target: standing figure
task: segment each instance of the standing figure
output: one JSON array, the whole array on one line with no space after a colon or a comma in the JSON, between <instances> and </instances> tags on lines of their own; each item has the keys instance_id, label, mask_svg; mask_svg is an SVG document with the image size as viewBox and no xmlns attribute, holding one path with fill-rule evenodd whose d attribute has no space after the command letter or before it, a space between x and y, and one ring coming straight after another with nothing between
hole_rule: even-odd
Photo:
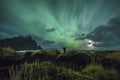
<instances>
[{"instance_id":1,"label":"standing figure","mask_svg":"<svg viewBox=\"0 0 120 80\"><path fill-rule=\"evenodd\" d=\"M65 54L67 50L67 47L63 47L63 50Z\"/></svg>"}]
</instances>

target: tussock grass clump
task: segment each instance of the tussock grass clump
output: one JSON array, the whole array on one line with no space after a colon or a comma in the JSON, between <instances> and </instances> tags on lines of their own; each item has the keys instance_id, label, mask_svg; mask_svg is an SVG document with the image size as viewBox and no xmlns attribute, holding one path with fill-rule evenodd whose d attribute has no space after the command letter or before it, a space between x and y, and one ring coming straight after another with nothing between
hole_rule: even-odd
<instances>
[{"instance_id":1,"label":"tussock grass clump","mask_svg":"<svg viewBox=\"0 0 120 80\"><path fill-rule=\"evenodd\" d=\"M64 66L58 66L48 61L45 61L41 63L35 62L31 64L26 63L20 67L22 68L20 69L15 69L17 70L11 69L10 72L10 79L13 80L119 80L118 74L119 75L116 71L112 69L113 70L108 69L104 69L101 65L90 65L86 67L81 71L75 71L69 68L65 68Z\"/></svg>"},{"instance_id":2,"label":"tussock grass clump","mask_svg":"<svg viewBox=\"0 0 120 80\"><path fill-rule=\"evenodd\" d=\"M47 53L47 55L54 56L58 56L56 55L60 54L60 52L56 50L48 50Z\"/></svg>"},{"instance_id":3,"label":"tussock grass clump","mask_svg":"<svg viewBox=\"0 0 120 80\"><path fill-rule=\"evenodd\" d=\"M120 52L112 52L114 53L107 54L103 60L102 61L102 65L107 68L112 68L116 69L120 74Z\"/></svg>"},{"instance_id":4,"label":"tussock grass clump","mask_svg":"<svg viewBox=\"0 0 120 80\"><path fill-rule=\"evenodd\" d=\"M9 47L5 48L2 48L0 54L0 56L13 56L15 52L15 50Z\"/></svg>"},{"instance_id":5,"label":"tussock grass clump","mask_svg":"<svg viewBox=\"0 0 120 80\"><path fill-rule=\"evenodd\" d=\"M46 54L46 51L40 50L36 50L30 55L33 56L41 54Z\"/></svg>"},{"instance_id":6,"label":"tussock grass clump","mask_svg":"<svg viewBox=\"0 0 120 80\"><path fill-rule=\"evenodd\" d=\"M114 53L113 53L106 55L106 59L107 58L111 60L116 60L120 61L120 52L116 52Z\"/></svg>"},{"instance_id":7,"label":"tussock grass clump","mask_svg":"<svg viewBox=\"0 0 120 80\"><path fill-rule=\"evenodd\" d=\"M86 75L93 78L93 80L119 80L119 75L116 70L112 69L105 69L100 65L90 65L88 66L84 69L82 71L83 75Z\"/></svg>"},{"instance_id":8,"label":"tussock grass clump","mask_svg":"<svg viewBox=\"0 0 120 80\"><path fill-rule=\"evenodd\" d=\"M5 48L2 48L0 52L0 60L4 60L13 61L22 60L23 59L23 55L19 53L15 52L15 50L9 47Z\"/></svg>"},{"instance_id":9,"label":"tussock grass clump","mask_svg":"<svg viewBox=\"0 0 120 80\"><path fill-rule=\"evenodd\" d=\"M91 80L93 79L88 79L88 77L84 75L83 75L79 72L69 69L66 68L62 66L57 66L54 64L50 62L44 61L46 62L39 63L37 62L30 64L25 63L19 71L19 69L17 70L11 69L10 72L11 76L11 80Z\"/></svg>"}]
</instances>

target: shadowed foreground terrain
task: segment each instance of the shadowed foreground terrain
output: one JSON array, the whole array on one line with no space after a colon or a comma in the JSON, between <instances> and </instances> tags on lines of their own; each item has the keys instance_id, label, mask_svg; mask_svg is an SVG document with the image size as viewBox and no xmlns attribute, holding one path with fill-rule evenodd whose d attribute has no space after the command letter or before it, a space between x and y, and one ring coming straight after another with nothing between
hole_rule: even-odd
<instances>
[{"instance_id":1,"label":"shadowed foreground terrain","mask_svg":"<svg viewBox=\"0 0 120 80\"><path fill-rule=\"evenodd\" d=\"M47 51L41 50L36 50L32 52L24 52L26 53L15 52L13 49L9 48L0 48L0 80L119 80L120 78L120 67L119 69L120 63L120 52L118 51L112 51L96 52L92 52L88 51L84 52L73 51L69 51L65 53L62 53L56 50L51 50Z\"/></svg>"}]
</instances>

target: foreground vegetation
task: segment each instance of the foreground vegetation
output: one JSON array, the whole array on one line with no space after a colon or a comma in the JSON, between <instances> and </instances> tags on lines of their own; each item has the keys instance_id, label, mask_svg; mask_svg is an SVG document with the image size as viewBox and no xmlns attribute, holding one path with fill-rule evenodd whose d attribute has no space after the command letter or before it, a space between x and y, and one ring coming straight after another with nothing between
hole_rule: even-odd
<instances>
[{"instance_id":1,"label":"foreground vegetation","mask_svg":"<svg viewBox=\"0 0 120 80\"><path fill-rule=\"evenodd\" d=\"M59 51L53 50L48 51L40 50L36 50L33 52L19 53L10 48L1 48L0 51L0 80L119 80L120 76L120 71L119 67L120 63L120 52L115 51L111 52L89 52L84 52L86 53L75 51L71 51L64 53L60 53Z\"/></svg>"}]
</instances>

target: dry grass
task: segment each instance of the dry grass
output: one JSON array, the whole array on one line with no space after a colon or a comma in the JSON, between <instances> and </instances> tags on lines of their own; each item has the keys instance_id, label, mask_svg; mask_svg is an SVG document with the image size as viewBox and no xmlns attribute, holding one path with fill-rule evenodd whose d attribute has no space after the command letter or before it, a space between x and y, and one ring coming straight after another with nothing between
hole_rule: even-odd
<instances>
[{"instance_id":1,"label":"dry grass","mask_svg":"<svg viewBox=\"0 0 120 80\"><path fill-rule=\"evenodd\" d=\"M119 60L120 62L120 52L116 52L114 53L113 53L106 55L106 59L107 58L111 60Z\"/></svg>"}]
</instances>

